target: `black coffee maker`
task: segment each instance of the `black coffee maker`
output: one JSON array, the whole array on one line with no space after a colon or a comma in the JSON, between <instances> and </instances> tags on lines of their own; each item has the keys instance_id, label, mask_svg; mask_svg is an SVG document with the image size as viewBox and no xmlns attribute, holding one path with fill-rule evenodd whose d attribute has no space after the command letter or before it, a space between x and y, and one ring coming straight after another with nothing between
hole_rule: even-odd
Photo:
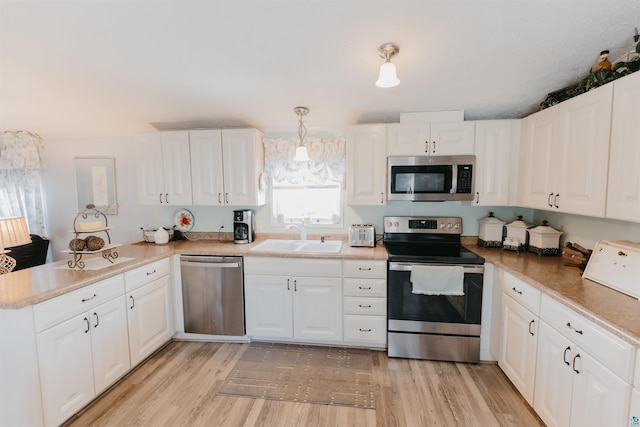
<instances>
[{"instance_id":1,"label":"black coffee maker","mask_svg":"<svg viewBox=\"0 0 640 427\"><path fill-rule=\"evenodd\" d=\"M234 210L234 243L240 244L243 243L250 243L254 241L254 231L255 227L253 210Z\"/></svg>"}]
</instances>

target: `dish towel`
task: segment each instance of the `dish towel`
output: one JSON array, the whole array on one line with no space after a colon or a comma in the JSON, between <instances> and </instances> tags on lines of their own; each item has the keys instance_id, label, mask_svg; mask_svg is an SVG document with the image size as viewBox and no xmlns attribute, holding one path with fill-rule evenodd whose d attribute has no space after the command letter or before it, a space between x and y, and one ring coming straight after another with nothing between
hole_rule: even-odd
<instances>
[{"instance_id":1,"label":"dish towel","mask_svg":"<svg viewBox=\"0 0 640 427\"><path fill-rule=\"evenodd\" d=\"M464 269L460 266L429 266L425 265L417 266L413 265L411 273L410 280L412 284L412 294L437 295L454 295L459 296L464 295L464 289L463 285L464 279Z\"/></svg>"}]
</instances>

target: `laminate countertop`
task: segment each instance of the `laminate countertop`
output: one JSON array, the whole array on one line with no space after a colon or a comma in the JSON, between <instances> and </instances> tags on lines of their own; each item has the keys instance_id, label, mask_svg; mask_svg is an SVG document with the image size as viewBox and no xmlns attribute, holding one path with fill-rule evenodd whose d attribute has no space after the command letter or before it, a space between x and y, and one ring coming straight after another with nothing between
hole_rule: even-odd
<instances>
[{"instance_id":1,"label":"laminate countertop","mask_svg":"<svg viewBox=\"0 0 640 427\"><path fill-rule=\"evenodd\" d=\"M231 241L207 240L193 240L173 241L163 245L142 242L120 246L114 249L119 255L112 266L98 254L84 257L83 261L96 260L107 266L98 270L71 268L67 267L67 260L50 263L6 274L0 275L0 309L18 309L44 301L155 261L176 254L214 255L229 256L266 256L282 258L284 263L286 258L374 259L387 260L386 249L380 244L373 248L351 247L344 241L340 252L336 254L294 253L251 251L252 248L266 239L266 237L249 244L235 244Z\"/></svg>"},{"instance_id":2,"label":"laminate countertop","mask_svg":"<svg viewBox=\"0 0 640 427\"><path fill-rule=\"evenodd\" d=\"M249 244L235 244L230 241L206 240L190 240L170 242L164 245L143 242L121 246L116 249L121 259L132 259L98 270L82 270L65 268L67 261L60 261L6 274L0 276L0 309L18 309L32 305L175 254L193 254L239 256L265 256L287 258L321 258L387 260L386 249L380 243L374 248L351 248L344 242L340 253L334 254L283 253L250 251L254 246L273 236L265 236ZM475 244L475 239L467 238L462 240L465 247L483 257L490 263L501 268L560 302L634 346L640 347L640 301L587 279L582 279L580 270L575 267L564 266L560 256L540 256L530 253L518 253L497 248L483 248Z\"/></svg>"},{"instance_id":3,"label":"laminate countertop","mask_svg":"<svg viewBox=\"0 0 640 427\"><path fill-rule=\"evenodd\" d=\"M560 256L539 256L533 253L506 251L499 248L485 248L475 245L466 244L465 247L483 257L486 261L506 271L568 307L629 343L640 348L640 303L637 299L590 280L581 278L583 272L576 267L564 266Z\"/></svg>"}]
</instances>

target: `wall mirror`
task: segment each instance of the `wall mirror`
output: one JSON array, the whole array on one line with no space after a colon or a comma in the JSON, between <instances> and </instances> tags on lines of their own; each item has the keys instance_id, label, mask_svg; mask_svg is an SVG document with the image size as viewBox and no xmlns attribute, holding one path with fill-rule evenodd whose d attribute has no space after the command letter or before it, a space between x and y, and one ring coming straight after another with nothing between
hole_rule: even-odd
<instances>
[{"instance_id":1,"label":"wall mirror","mask_svg":"<svg viewBox=\"0 0 640 427\"><path fill-rule=\"evenodd\" d=\"M118 206L116 192L115 167L115 158L74 158L75 168L76 192L78 213L84 211L89 204L93 204L97 210L106 214L117 215L118 211Z\"/></svg>"}]
</instances>

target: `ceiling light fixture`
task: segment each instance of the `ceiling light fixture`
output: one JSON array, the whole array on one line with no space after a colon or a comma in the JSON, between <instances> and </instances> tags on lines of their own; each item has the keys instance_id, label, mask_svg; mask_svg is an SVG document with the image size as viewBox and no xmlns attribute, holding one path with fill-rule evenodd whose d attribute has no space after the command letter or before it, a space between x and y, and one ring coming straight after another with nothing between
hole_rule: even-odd
<instances>
[{"instance_id":1,"label":"ceiling light fixture","mask_svg":"<svg viewBox=\"0 0 640 427\"><path fill-rule=\"evenodd\" d=\"M303 122L303 117L309 113L309 109L305 107L300 106L294 108L294 112L300 117L298 121L299 125L298 133L299 139L298 145L296 149L295 155L293 160L299 162L305 162L310 160L308 155L307 148L303 144L304 137L306 136L307 130Z\"/></svg>"},{"instance_id":2,"label":"ceiling light fixture","mask_svg":"<svg viewBox=\"0 0 640 427\"><path fill-rule=\"evenodd\" d=\"M385 59L385 63L381 65L378 79L375 84L377 87L386 88L397 86L400 82L396 74L396 68L394 64L389 61L399 53L399 48L395 45L391 43L382 44L378 49L378 55L384 59Z\"/></svg>"}]
</instances>

